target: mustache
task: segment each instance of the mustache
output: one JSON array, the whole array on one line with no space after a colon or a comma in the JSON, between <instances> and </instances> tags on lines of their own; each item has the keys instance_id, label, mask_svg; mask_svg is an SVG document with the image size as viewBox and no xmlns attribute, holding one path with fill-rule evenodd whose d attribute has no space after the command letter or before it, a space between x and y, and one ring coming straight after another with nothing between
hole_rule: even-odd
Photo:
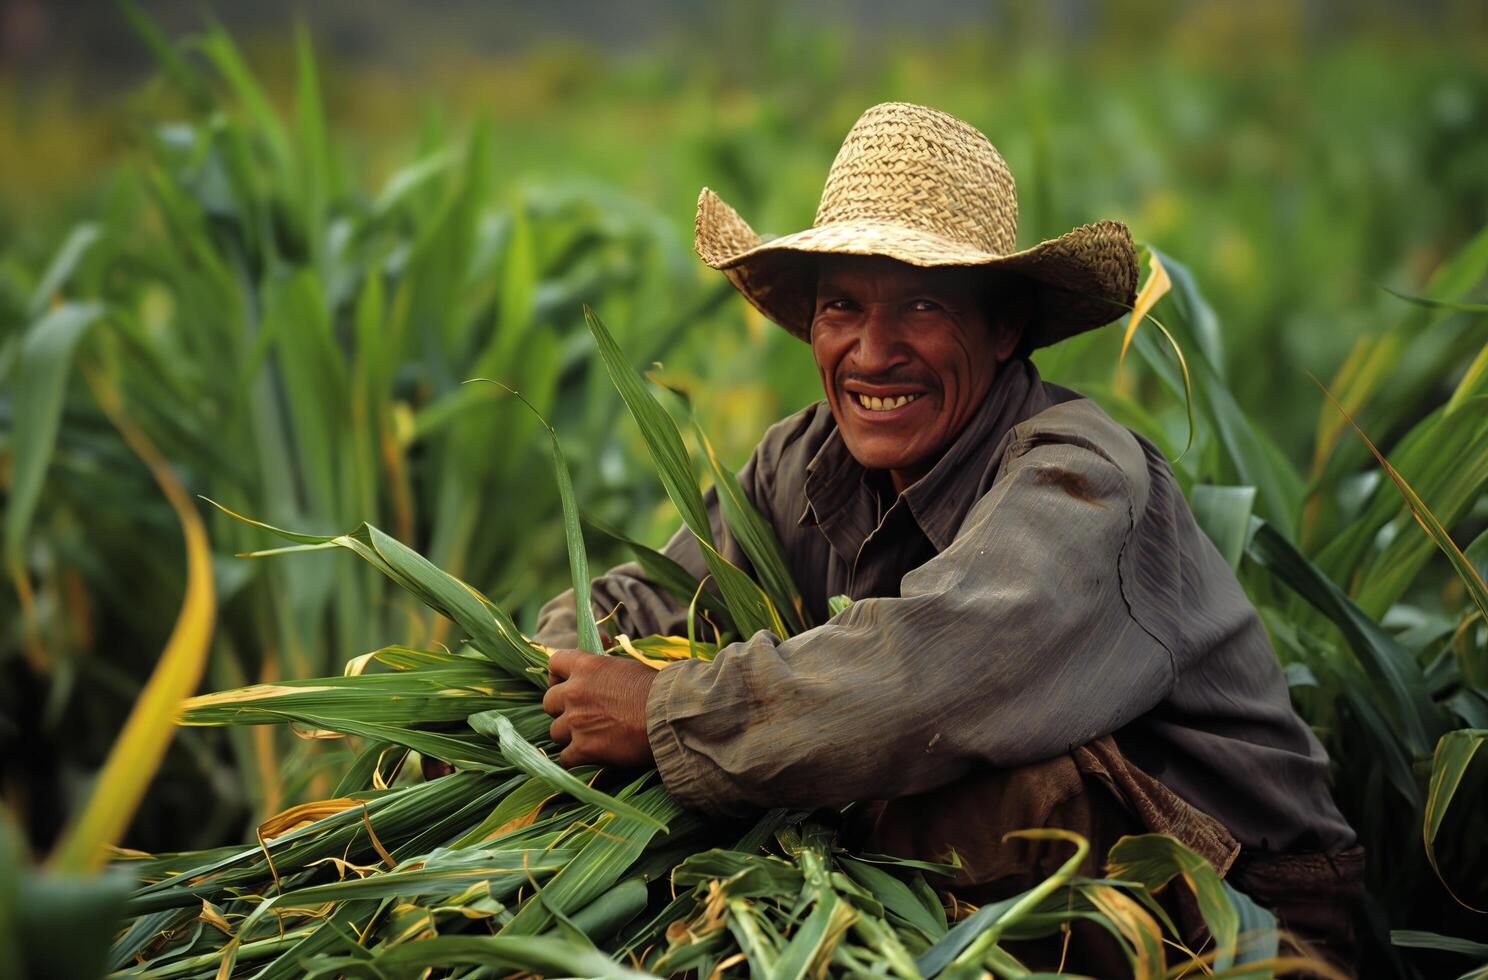
<instances>
[{"instance_id":1,"label":"mustache","mask_svg":"<svg viewBox=\"0 0 1488 980\"><path fill-rule=\"evenodd\" d=\"M869 374L852 370L838 375L837 382L839 386L848 382L857 382L869 385L888 386L892 385L917 386L930 390L936 387L932 379L914 372L894 372L887 374Z\"/></svg>"}]
</instances>

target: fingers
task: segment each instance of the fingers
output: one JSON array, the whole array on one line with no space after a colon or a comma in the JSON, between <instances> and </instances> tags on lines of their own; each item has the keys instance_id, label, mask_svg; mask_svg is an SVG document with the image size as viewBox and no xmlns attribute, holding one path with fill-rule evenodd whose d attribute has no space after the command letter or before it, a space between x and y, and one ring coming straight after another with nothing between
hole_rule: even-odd
<instances>
[{"instance_id":1,"label":"fingers","mask_svg":"<svg viewBox=\"0 0 1488 980\"><path fill-rule=\"evenodd\" d=\"M551 716L556 717L562 714L565 709L566 694L564 682L557 682L544 693L542 704L543 710Z\"/></svg>"},{"instance_id":2,"label":"fingers","mask_svg":"<svg viewBox=\"0 0 1488 980\"><path fill-rule=\"evenodd\" d=\"M573 670L575 659L586 655L580 651L570 649L554 651L550 656L548 662L550 685L555 685L568 678Z\"/></svg>"},{"instance_id":3,"label":"fingers","mask_svg":"<svg viewBox=\"0 0 1488 980\"><path fill-rule=\"evenodd\" d=\"M558 761L564 768L570 768L591 763L596 761L574 745L570 744L560 753Z\"/></svg>"},{"instance_id":4,"label":"fingers","mask_svg":"<svg viewBox=\"0 0 1488 980\"><path fill-rule=\"evenodd\" d=\"M560 715L551 723L549 733L554 743L560 746L567 746L571 741L572 735L571 726L567 717Z\"/></svg>"}]
</instances>

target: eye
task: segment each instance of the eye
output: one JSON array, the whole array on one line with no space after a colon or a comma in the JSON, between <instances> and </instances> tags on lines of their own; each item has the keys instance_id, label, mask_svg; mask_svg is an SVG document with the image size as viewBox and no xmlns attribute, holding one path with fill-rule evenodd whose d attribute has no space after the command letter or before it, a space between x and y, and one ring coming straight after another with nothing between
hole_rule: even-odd
<instances>
[{"instance_id":1,"label":"eye","mask_svg":"<svg viewBox=\"0 0 1488 980\"><path fill-rule=\"evenodd\" d=\"M939 304L929 299L922 298L911 301L910 306L911 311L916 312L932 312L941 310L942 308Z\"/></svg>"},{"instance_id":2,"label":"eye","mask_svg":"<svg viewBox=\"0 0 1488 980\"><path fill-rule=\"evenodd\" d=\"M854 304L850 299L839 297L826 300L821 305L821 310L826 311L846 311L854 308Z\"/></svg>"}]
</instances>

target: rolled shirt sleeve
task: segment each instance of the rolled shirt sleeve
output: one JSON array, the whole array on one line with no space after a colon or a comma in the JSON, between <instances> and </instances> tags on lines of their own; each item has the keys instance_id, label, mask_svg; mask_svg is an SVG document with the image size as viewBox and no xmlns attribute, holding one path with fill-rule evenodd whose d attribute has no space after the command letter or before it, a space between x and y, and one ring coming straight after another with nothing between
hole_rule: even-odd
<instances>
[{"instance_id":1,"label":"rolled shirt sleeve","mask_svg":"<svg viewBox=\"0 0 1488 980\"><path fill-rule=\"evenodd\" d=\"M992 487L976 502L947 549L903 577L899 596L861 599L827 623L786 640L764 631L721 650L715 660L679 662L660 671L649 697L647 717L650 742L666 787L686 806L712 812L737 812L753 806L821 806L921 792L949 782L977 765L1014 766L1057 755L1116 729L1160 703L1175 683L1172 653L1132 617L1122 582L1123 552L1132 534L1136 502L1128 474L1095 446L1044 438L1011 448Z\"/></svg>"}]
</instances>

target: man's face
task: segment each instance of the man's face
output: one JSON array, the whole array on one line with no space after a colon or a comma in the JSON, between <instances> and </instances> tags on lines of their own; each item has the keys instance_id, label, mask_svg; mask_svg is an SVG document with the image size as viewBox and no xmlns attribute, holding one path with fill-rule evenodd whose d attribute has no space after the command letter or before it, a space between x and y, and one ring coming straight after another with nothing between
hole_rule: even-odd
<instances>
[{"instance_id":1,"label":"man's face","mask_svg":"<svg viewBox=\"0 0 1488 980\"><path fill-rule=\"evenodd\" d=\"M920 268L880 256L823 256L819 269L811 343L826 395L848 450L864 468L890 470L896 491L901 491L929 470L954 440L987 395L1000 363L1010 357L1021 335L1021 324L989 323L982 295L985 273L963 268Z\"/></svg>"}]
</instances>

